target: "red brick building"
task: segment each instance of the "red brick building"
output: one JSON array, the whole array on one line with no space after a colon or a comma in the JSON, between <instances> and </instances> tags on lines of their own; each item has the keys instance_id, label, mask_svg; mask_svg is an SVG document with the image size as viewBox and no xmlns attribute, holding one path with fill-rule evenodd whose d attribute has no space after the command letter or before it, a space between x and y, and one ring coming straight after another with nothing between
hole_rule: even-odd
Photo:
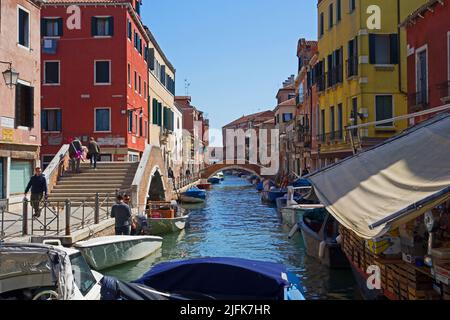
<instances>
[{"instance_id":1,"label":"red brick building","mask_svg":"<svg viewBox=\"0 0 450 320\"><path fill-rule=\"evenodd\" d=\"M148 142L149 111L148 96L148 61L152 58L148 49L149 40L140 17L141 0L48 0L41 10L42 48L41 62L42 68L42 161L45 166L57 152L62 144L69 143L76 135L86 145L90 136L95 137L102 148L102 161L137 161Z\"/></svg>"},{"instance_id":2,"label":"red brick building","mask_svg":"<svg viewBox=\"0 0 450 320\"><path fill-rule=\"evenodd\" d=\"M450 102L450 0L431 0L411 14L402 25L406 28L407 32L408 56L408 75L409 113L417 112L438 107ZM429 114L412 119L410 125L416 124L430 117L433 114Z\"/></svg>"}]
</instances>

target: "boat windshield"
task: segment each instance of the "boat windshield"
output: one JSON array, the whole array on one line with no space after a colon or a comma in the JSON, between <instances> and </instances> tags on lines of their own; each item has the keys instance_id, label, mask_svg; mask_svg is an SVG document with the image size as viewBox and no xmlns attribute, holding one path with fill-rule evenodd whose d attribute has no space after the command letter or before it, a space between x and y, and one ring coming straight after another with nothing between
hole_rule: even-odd
<instances>
[{"instance_id":1,"label":"boat windshield","mask_svg":"<svg viewBox=\"0 0 450 320\"><path fill-rule=\"evenodd\" d=\"M72 266L72 270L74 278L76 284L83 296L87 294L96 283L96 280L91 271L84 257L79 253L70 256Z\"/></svg>"}]
</instances>

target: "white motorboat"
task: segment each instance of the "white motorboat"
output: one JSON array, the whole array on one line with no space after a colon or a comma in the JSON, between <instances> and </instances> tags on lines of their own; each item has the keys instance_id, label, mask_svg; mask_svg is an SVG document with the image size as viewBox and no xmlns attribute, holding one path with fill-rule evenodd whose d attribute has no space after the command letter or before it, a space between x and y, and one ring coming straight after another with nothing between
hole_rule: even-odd
<instances>
[{"instance_id":1,"label":"white motorboat","mask_svg":"<svg viewBox=\"0 0 450 320\"><path fill-rule=\"evenodd\" d=\"M74 247L81 251L81 252L90 266L96 270L101 270L125 263L142 259L150 255L162 247L162 238L153 236L108 236L106 237L100 237L76 243Z\"/></svg>"},{"instance_id":2,"label":"white motorboat","mask_svg":"<svg viewBox=\"0 0 450 320\"><path fill-rule=\"evenodd\" d=\"M101 300L101 282L103 275L90 269L85 259L79 251L71 248L64 248L59 241L55 239L56 246L45 244L15 243L7 244L0 243L0 300Z\"/></svg>"}]
</instances>

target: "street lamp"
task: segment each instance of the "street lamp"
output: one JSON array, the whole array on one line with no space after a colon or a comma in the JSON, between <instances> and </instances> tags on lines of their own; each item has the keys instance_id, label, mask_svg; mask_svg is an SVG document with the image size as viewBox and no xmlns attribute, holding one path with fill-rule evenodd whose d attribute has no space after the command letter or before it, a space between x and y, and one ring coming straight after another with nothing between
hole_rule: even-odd
<instances>
[{"instance_id":1,"label":"street lamp","mask_svg":"<svg viewBox=\"0 0 450 320\"><path fill-rule=\"evenodd\" d=\"M0 61L0 63L9 65L9 67L7 70L2 73L5 81L6 85L11 88L17 84L19 76L19 73L12 69L12 63L10 62L6 62Z\"/></svg>"}]
</instances>

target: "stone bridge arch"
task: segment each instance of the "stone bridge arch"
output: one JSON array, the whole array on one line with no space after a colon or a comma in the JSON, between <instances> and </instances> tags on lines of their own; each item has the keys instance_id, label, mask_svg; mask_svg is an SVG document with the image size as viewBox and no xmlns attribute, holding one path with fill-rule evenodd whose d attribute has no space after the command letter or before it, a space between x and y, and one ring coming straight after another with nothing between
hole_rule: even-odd
<instances>
[{"instance_id":1,"label":"stone bridge arch","mask_svg":"<svg viewBox=\"0 0 450 320\"><path fill-rule=\"evenodd\" d=\"M230 163L222 162L213 164L200 171L200 175L202 179L208 179L216 174L221 171L228 170L243 170L251 173L258 176L259 178L263 178L268 177L261 174L262 170L264 167L260 165L252 163L241 161L235 161L234 163Z\"/></svg>"}]
</instances>

